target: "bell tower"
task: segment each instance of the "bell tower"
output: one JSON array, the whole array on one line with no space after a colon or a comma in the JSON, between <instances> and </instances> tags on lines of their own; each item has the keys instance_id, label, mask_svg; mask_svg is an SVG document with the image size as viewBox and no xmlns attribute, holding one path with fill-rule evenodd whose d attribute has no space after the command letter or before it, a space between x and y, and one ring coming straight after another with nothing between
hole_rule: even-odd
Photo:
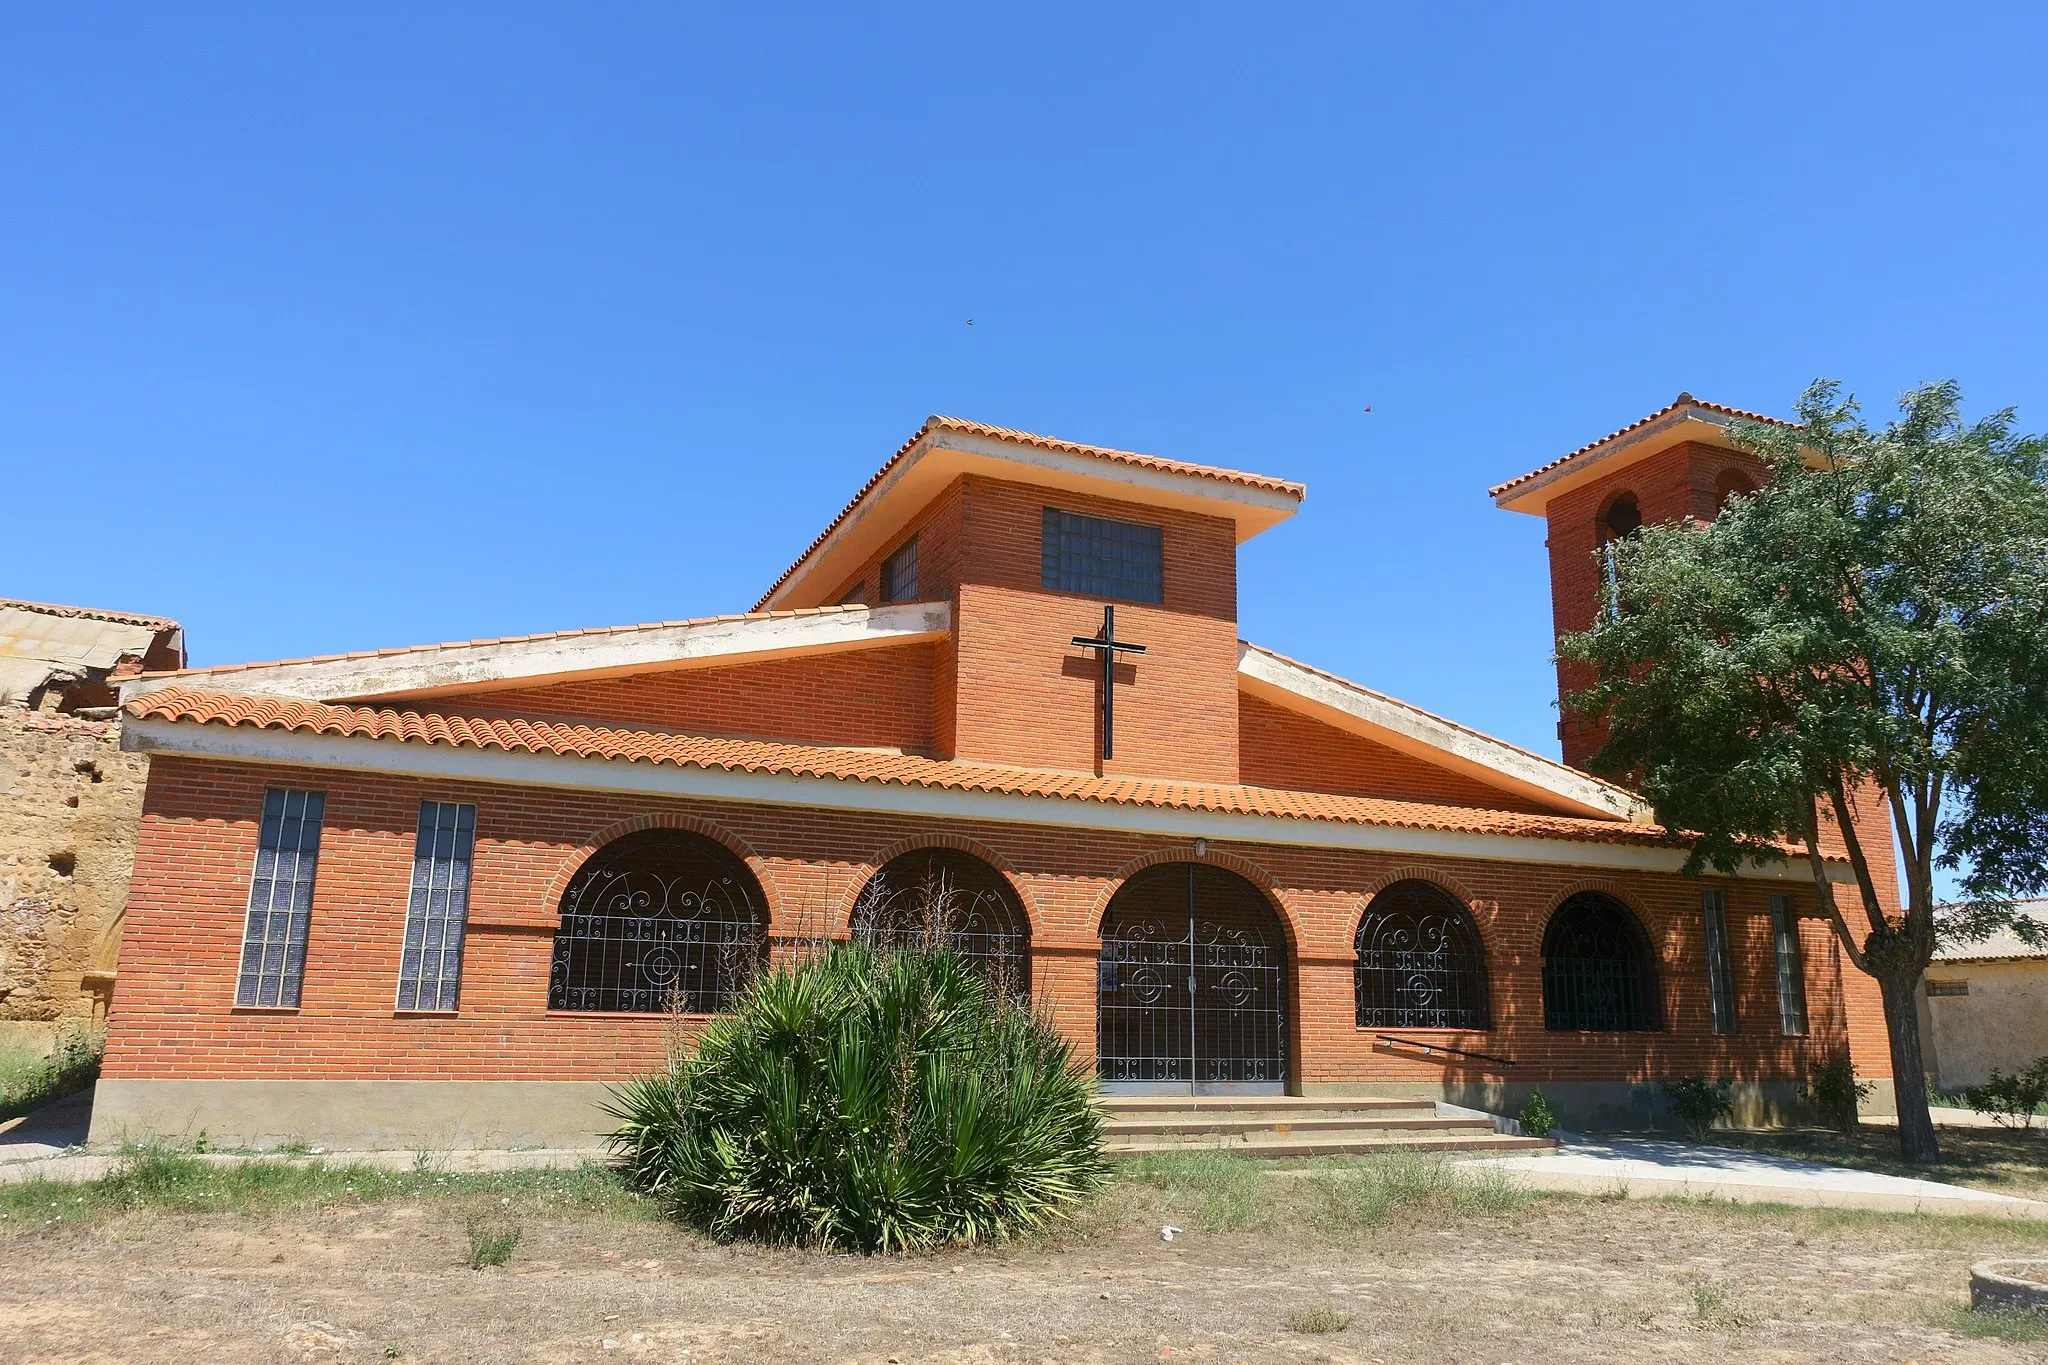
<instances>
[{"instance_id":1,"label":"bell tower","mask_svg":"<svg viewBox=\"0 0 2048 1365\"><path fill-rule=\"evenodd\" d=\"M1645 525L1714 518L1728 497L1757 488L1768 476L1762 463L1735 447L1728 430L1735 420L1778 422L1764 415L1707 403L1683 392L1667 407L1490 491L1500 508L1546 518L1554 630L1558 637L1585 629L1611 599L1612 583L1604 547ZM1558 730L1565 763L1583 770L1603 739L1602 727L1562 712ZM1583 665L1558 663L1558 700L1590 685L1593 677Z\"/></svg>"}]
</instances>

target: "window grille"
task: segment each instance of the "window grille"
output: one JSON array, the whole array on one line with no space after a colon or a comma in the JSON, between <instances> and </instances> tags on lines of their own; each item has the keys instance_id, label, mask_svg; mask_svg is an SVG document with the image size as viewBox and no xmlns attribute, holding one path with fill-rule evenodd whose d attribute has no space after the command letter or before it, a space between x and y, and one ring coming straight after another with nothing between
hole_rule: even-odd
<instances>
[{"instance_id":1,"label":"window grille","mask_svg":"<svg viewBox=\"0 0 2048 1365\"><path fill-rule=\"evenodd\" d=\"M1713 1030L1716 1034L1731 1034L1737 1031L1736 1003L1730 949L1726 924L1724 894L1716 890L1708 890L1701 895L1707 957L1708 978Z\"/></svg>"},{"instance_id":2,"label":"window grille","mask_svg":"<svg viewBox=\"0 0 2048 1365\"><path fill-rule=\"evenodd\" d=\"M300 1001L305 954L324 810L324 793L270 788L266 790L236 995L236 1006L296 1008Z\"/></svg>"},{"instance_id":3,"label":"window grille","mask_svg":"<svg viewBox=\"0 0 2048 1365\"><path fill-rule=\"evenodd\" d=\"M420 805L411 890L403 944L397 1004L400 1011L452 1011L457 1009L476 816L475 805L424 801Z\"/></svg>"},{"instance_id":4,"label":"window grille","mask_svg":"<svg viewBox=\"0 0 2048 1365\"><path fill-rule=\"evenodd\" d=\"M1043 513L1042 558L1042 585L1045 589L1152 603L1163 601L1162 527L1086 516L1047 507Z\"/></svg>"},{"instance_id":5,"label":"window grille","mask_svg":"<svg viewBox=\"0 0 2048 1365\"><path fill-rule=\"evenodd\" d=\"M1556 1031L1654 1031L1662 1028L1651 944L1633 915L1612 897L1590 892L1569 897L1552 918L1543 941L1545 1028Z\"/></svg>"},{"instance_id":6,"label":"window grille","mask_svg":"<svg viewBox=\"0 0 2048 1365\"><path fill-rule=\"evenodd\" d=\"M912 600L918 595L918 539L913 536L889 556L882 564L880 575L883 601L889 602Z\"/></svg>"},{"instance_id":7,"label":"window grille","mask_svg":"<svg viewBox=\"0 0 2048 1365\"><path fill-rule=\"evenodd\" d=\"M1926 994L1930 997L1967 997L1969 993L1969 984L1967 980L1927 980L1926 985Z\"/></svg>"},{"instance_id":8,"label":"window grille","mask_svg":"<svg viewBox=\"0 0 2048 1365\"><path fill-rule=\"evenodd\" d=\"M855 939L880 947L941 945L948 947L1000 991L1018 998L1029 994L1028 920L1002 874L979 859L957 850L938 849L902 854L882 867L863 892L852 913L851 931Z\"/></svg>"},{"instance_id":9,"label":"window grille","mask_svg":"<svg viewBox=\"0 0 2048 1365\"><path fill-rule=\"evenodd\" d=\"M1798 922L1788 895L1775 894L1770 897L1782 1031L1785 1036L1804 1036L1808 1031L1807 1010L1798 933Z\"/></svg>"},{"instance_id":10,"label":"window grille","mask_svg":"<svg viewBox=\"0 0 2048 1365\"><path fill-rule=\"evenodd\" d=\"M1417 879L1397 882L1375 895L1357 930L1355 980L1356 1023L1361 1027L1484 1030L1491 1026L1482 944L1469 916L1455 897L1432 883Z\"/></svg>"},{"instance_id":11,"label":"window grille","mask_svg":"<svg viewBox=\"0 0 2048 1365\"><path fill-rule=\"evenodd\" d=\"M675 1007L687 1013L712 1014L727 1008L764 963L766 942L761 890L744 863L717 842L682 830L658 828L627 835L600 848L573 876L563 894L550 978L549 1009L564 1011L655 1013Z\"/></svg>"}]
</instances>

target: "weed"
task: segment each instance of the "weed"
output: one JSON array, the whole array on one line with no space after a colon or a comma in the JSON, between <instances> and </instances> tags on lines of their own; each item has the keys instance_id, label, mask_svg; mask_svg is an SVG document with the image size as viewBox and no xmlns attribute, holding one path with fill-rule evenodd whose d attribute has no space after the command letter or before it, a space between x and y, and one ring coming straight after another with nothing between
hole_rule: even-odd
<instances>
[{"instance_id":1,"label":"weed","mask_svg":"<svg viewBox=\"0 0 2048 1365\"><path fill-rule=\"evenodd\" d=\"M1174 1195L1191 1196L1195 1207L1186 1215L1206 1231L1218 1232L1242 1230L1264 1225L1271 1213L1271 1204L1262 1196L1267 1173L1258 1163L1222 1151L1197 1151L1149 1153L1124 1167L1131 1179Z\"/></svg>"},{"instance_id":2,"label":"weed","mask_svg":"<svg viewBox=\"0 0 2048 1365\"><path fill-rule=\"evenodd\" d=\"M1735 1308L1733 1286L1721 1281L1702 1281L1690 1285L1689 1291L1697 1319L1702 1326L1729 1328L1743 1325L1747 1319Z\"/></svg>"},{"instance_id":3,"label":"weed","mask_svg":"<svg viewBox=\"0 0 2048 1365\"><path fill-rule=\"evenodd\" d=\"M1532 1090L1527 1100L1516 1116L1516 1121L1524 1135L1539 1138L1548 1137L1557 1127L1557 1118L1547 1099L1540 1090Z\"/></svg>"},{"instance_id":4,"label":"weed","mask_svg":"<svg viewBox=\"0 0 2048 1365\"><path fill-rule=\"evenodd\" d=\"M1329 1305L1320 1305L1315 1307L1295 1312L1287 1320L1288 1327L1297 1333L1310 1334L1324 1334L1340 1332L1348 1329L1353 1316Z\"/></svg>"},{"instance_id":5,"label":"weed","mask_svg":"<svg viewBox=\"0 0 2048 1365\"><path fill-rule=\"evenodd\" d=\"M1964 1336L2015 1342L2031 1342L2048 1340L2048 1318L2026 1310L2004 1307L1977 1309L1958 1304L1950 1304L1929 1315L1929 1324Z\"/></svg>"},{"instance_id":6,"label":"weed","mask_svg":"<svg viewBox=\"0 0 2048 1365\"><path fill-rule=\"evenodd\" d=\"M47 1054L12 1044L0 1052L0 1122L28 1113L89 1086L97 1079L104 1045L104 1032L77 1025L58 1037L53 1051Z\"/></svg>"},{"instance_id":7,"label":"weed","mask_svg":"<svg viewBox=\"0 0 2048 1365\"><path fill-rule=\"evenodd\" d=\"M473 1270L505 1265L522 1239L522 1231L518 1225L498 1219L474 1216L467 1222L468 1266Z\"/></svg>"}]
</instances>

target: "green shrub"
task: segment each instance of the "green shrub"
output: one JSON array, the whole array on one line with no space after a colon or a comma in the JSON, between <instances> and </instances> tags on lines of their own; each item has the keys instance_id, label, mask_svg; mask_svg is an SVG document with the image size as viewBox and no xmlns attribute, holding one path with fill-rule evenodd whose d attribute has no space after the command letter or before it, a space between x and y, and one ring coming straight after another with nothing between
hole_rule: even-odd
<instances>
[{"instance_id":1,"label":"green shrub","mask_svg":"<svg viewBox=\"0 0 2048 1365\"><path fill-rule=\"evenodd\" d=\"M1846 1135L1852 1134L1858 1125L1860 1104L1874 1091L1874 1083L1857 1081L1851 1062L1845 1057L1837 1057L1815 1069L1808 1081L1801 1087L1800 1096L1817 1110L1824 1121Z\"/></svg>"},{"instance_id":2,"label":"green shrub","mask_svg":"<svg viewBox=\"0 0 2048 1365\"><path fill-rule=\"evenodd\" d=\"M23 1115L93 1084L97 1079L104 1046L104 1032L82 1024L73 1026L58 1037L52 1053L9 1051L0 1055L0 1122Z\"/></svg>"},{"instance_id":3,"label":"green shrub","mask_svg":"<svg viewBox=\"0 0 2048 1365\"><path fill-rule=\"evenodd\" d=\"M1701 1074L1660 1082L1659 1089L1671 1102L1674 1113L1695 1142L1704 1142L1716 1122L1733 1115L1730 1081L1710 1081Z\"/></svg>"},{"instance_id":4,"label":"green shrub","mask_svg":"<svg viewBox=\"0 0 2048 1365\"><path fill-rule=\"evenodd\" d=\"M517 1225L501 1220L477 1216L467 1222L468 1250L468 1265L473 1270L506 1265L522 1238L522 1231Z\"/></svg>"},{"instance_id":5,"label":"green shrub","mask_svg":"<svg viewBox=\"0 0 2048 1365\"><path fill-rule=\"evenodd\" d=\"M992 1239L1043 1226L1097 1189L1107 1174L1092 1081L1050 1021L999 995L950 952L834 944L806 960L757 977L732 1012L707 1022L693 1055L674 1054L667 1072L616 1087L609 1109L621 1125L609 1138L633 1182L675 1216L714 1235L882 1252Z\"/></svg>"},{"instance_id":6,"label":"green shrub","mask_svg":"<svg viewBox=\"0 0 2048 1365\"><path fill-rule=\"evenodd\" d=\"M1538 1090L1532 1090L1528 1098L1516 1116L1516 1120L1524 1135L1540 1138L1549 1136L1557 1126L1557 1119L1546 1097Z\"/></svg>"},{"instance_id":7,"label":"green shrub","mask_svg":"<svg viewBox=\"0 0 2048 1365\"><path fill-rule=\"evenodd\" d=\"M1288 1326L1295 1332L1303 1334L1325 1334L1345 1331L1352 1322L1352 1315L1329 1305L1321 1305L1293 1313L1288 1320Z\"/></svg>"},{"instance_id":8,"label":"green shrub","mask_svg":"<svg viewBox=\"0 0 2048 1365\"><path fill-rule=\"evenodd\" d=\"M1964 1103L1977 1112L1988 1116L2002 1126L2031 1128L2034 1115L2048 1098L2048 1055L2036 1059L2027 1069L2008 1075L1993 1067L1985 1084L1965 1088L1960 1092Z\"/></svg>"}]
</instances>

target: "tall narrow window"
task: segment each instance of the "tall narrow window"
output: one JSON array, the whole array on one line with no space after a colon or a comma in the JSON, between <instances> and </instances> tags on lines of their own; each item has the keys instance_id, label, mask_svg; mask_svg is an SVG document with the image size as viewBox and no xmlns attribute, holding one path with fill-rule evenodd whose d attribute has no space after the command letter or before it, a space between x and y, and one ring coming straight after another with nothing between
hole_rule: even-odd
<instances>
[{"instance_id":1,"label":"tall narrow window","mask_svg":"<svg viewBox=\"0 0 2048 1365\"><path fill-rule=\"evenodd\" d=\"M1702 912L1704 925L1713 1031L1717 1034L1733 1034L1737 1026L1736 1003L1723 893L1717 890L1703 891Z\"/></svg>"},{"instance_id":2,"label":"tall narrow window","mask_svg":"<svg viewBox=\"0 0 2048 1365\"><path fill-rule=\"evenodd\" d=\"M1086 516L1048 507L1043 510L1042 547L1042 586L1046 589L1154 603L1163 601L1162 527Z\"/></svg>"},{"instance_id":3,"label":"tall narrow window","mask_svg":"<svg viewBox=\"0 0 2048 1365\"><path fill-rule=\"evenodd\" d=\"M266 791L236 994L236 1006L294 1008L298 1007L324 810L324 793L272 788Z\"/></svg>"},{"instance_id":4,"label":"tall narrow window","mask_svg":"<svg viewBox=\"0 0 2048 1365\"><path fill-rule=\"evenodd\" d=\"M1807 1012L1803 973L1798 937L1798 923L1788 895L1775 894L1770 897L1772 927L1776 948L1776 962L1782 1033L1787 1036L1803 1036L1808 1032Z\"/></svg>"},{"instance_id":5,"label":"tall narrow window","mask_svg":"<svg viewBox=\"0 0 2048 1365\"><path fill-rule=\"evenodd\" d=\"M912 601L918 594L918 539L913 536L883 561L880 574L883 602Z\"/></svg>"},{"instance_id":6,"label":"tall narrow window","mask_svg":"<svg viewBox=\"0 0 2048 1365\"><path fill-rule=\"evenodd\" d=\"M420 806L412 879L403 946L397 1004L400 1011L453 1011L457 1008L476 813L475 805L423 801Z\"/></svg>"}]
</instances>

